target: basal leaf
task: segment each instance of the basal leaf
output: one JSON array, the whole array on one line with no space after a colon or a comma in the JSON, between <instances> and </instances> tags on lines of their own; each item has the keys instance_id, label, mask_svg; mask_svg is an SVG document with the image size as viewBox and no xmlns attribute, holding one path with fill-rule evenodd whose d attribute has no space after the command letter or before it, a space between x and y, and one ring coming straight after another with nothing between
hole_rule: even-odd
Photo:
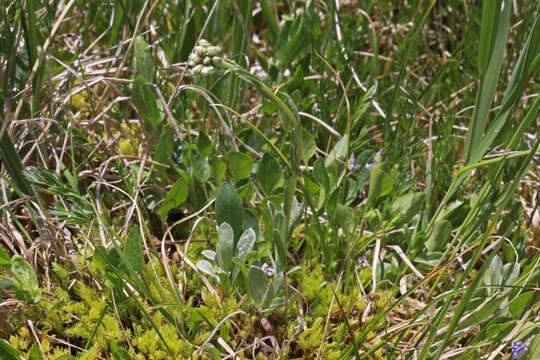
<instances>
[{"instance_id":1,"label":"basal leaf","mask_svg":"<svg viewBox=\"0 0 540 360\"><path fill-rule=\"evenodd\" d=\"M502 285L503 277L503 264L501 258L497 255L495 255L487 271L484 275L484 281L488 288L488 293L491 294L499 289L494 287Z\"/></svg>"},{"instance_id":2,"label":"basal leaf","mask_svg":"<svg viewBox=\"0 0 540 360\"><path fill-rule=\"evenodd\" d=\"M279 182L282 176L282 169L279 163L269 153L265 153L262 159L259 164L256 175L257 183L266 195L270 195Z\"/></svg>"},{"instance_id":3,"label":"basal leaf","mask_svg":"<svg viewBox=\"0 0 540 360\"><path fill-rule=\"evenodd\" d=\"M21 292L22 300L26 302L34 303L38 301L41 293L38 282L37 277L33 269L27 261L18 255L14 255L11 260L11 272L15 278L18 283L17 286L19 291Z\"/></svg>"},{"instance_id":4,"label":"basal leaf","mask_svg":"<svg viewBox=\"0 0 540 360\"><path fill-rule=\"evenodd\" d=\"M354 229L355 221L354 223L355 218L355 214L354 209L338 203L336 207L335 216L337 221L345 233L349 233Z\"/></svg>"},{"instance_id":5,"label":"basal leaf","mask_svg":"<svg viewBox=\"0 0 540 360\"><path fill-rule=\"evenodd\" d=\"M223 270L227 272L231 270L232 264L232 259L234 255L234 235L232 227L226 222L223 222L218 228L218 241L216 245L216 259L217 263Z\"/></svg>"},{"instance_id":6,"label":"basal leaf","mask_svg":"<svg viewBox=\"0 0 540 360\"><path fill-rule=\"evenodd\" d=\"M432 232L428 238L425 244L426 248L430 251L439 251L443 250L448 242L452 229L452 225L450 221L443 219L435 222Z\"/></svg>"},{"instance_id":7,"label":"basal leaf","mask_svg":"<svg viewBox=\"0 0 540 360\"><path fill-rule=\"evenodd\" d=\"M217 225L219 226L224 223L228 223L232 227L235 237L239 237L242 232L244 217L244 212L241 201L236 191L235 187L227 183L222 183L219 189L216 197L215 208Z\"/></svg>"},{"instance_id":8,"label":"basal leaf","mask_svg":"<svg viewBox=\"0 0 540 360\"><path fill-rule=\"evenodd\" d=\"M205 183L209 178L212 172L210 167L206 159L203 155L196 150L191 150L191 162L193 169L193 173L196 179L201 183Z\"/></svg>"},{"instance_id":9,"label":"basal leaf","mask_svg":"<svg viewBox=\"0 0 540 360\"><path fill-rule=\"evenodd\" d=\"M163 164L168 164L171 159L173 153L174 145L173 132L171 126L168 124L162 127L159 139L155 148L154 153L153 160Z\"/></svg>"},{"instance_id":10,"label":"basal leaf","mask_svg":"<svg viewBox=\"0 0 540 360\"><path fill-rule=\"evenodd\" d=\"M226 157L227 162L227 166L233 177L236 182L243 179L248 178L250 174L253 167L253 161L249 155L239 152L229 152Z\"/></svg>"},{"instance_id":11,"label":"basal leaf","mask_svg":"<svg viewBox=\"0 0 540 360\"><path fill-rule=\"evenodd\" d=\"M308 163L310 158L315 154L316 150L316 145L315 140L313 136L310 132L305 129L302 129L302 144L303 148L302 151L303 161L306 165Z\"/></svg>"},{"instance_id":12,"label":"basal leaf","mask_svg":"<svg viewBox=\"0 0 540 360\"><path fill-rule=\"evenodd\" d=\"M219 281L219 279L213 266L209 261L205 260L199 260L196 264L197 268L202 272L214 278Z\"/></svg>"},{"instance_id":13,"label":"basal leaf","mask_svg":"<svg viewBox=\"0 0 540 360\"><path fill-rule=\"evenodd\" d=\"M141 76L145 81L149 82L153 82L153 63L151 54L148 45L144 39L142 35L137 35L134 41L134 47L133 66L135 70L137 76Z\"/></svg>"},{"instance_id":14,"label":"basal leaf","mask_svg":"<svg viewBox=\"0 0 540 360\"><path fill-rule=\"evenodd\" d=\"M249 270L248 275L248 284L249 292L254 301L258 304L262 304L269 289L268 279L265 273L259 267L252 265Z\"/></svg>"},{"instance_id":15,"label":"basal leaf","mask_svg":"<svg viewBox=\"0 0 540 360\"><path fill-rule=\"evenodd\" d=\"M248 253L252 250L256 240L256 236L255 232L252 228L248 228L248 229L244 231L240 237L237 244L236 248L235 255L236 256L244 260Z\"/></svg>"},{"instance_id":16,"label":"basal leaf","mask_svg":"<svg viewBox=\"0 0 540 360\"><path fill-rule=\"evenodd\" d=\"M394 220L396 224L400 224L405 223L411 220L415 214L419 214L420 210L425 198L425 193L419 192L410 192L396 199L392 204L392 212L396 218Z\"/></svg>"},{"instance_id":17,"label":"basal leaf","mask_svg":"<svg viewBox=\"0 0 540 360\"><path fill-rule=\"evenodd\" d=\"M139 271L143 271L145 266L143 253L142 240L139 228L138 226L133 226L130 230L128 234L126 242L124 246L124 254L127 259L134 270Z\"/></svg>"},{"instance_id":18,"label":"basal leaf","mask_svg":"<svg viewBox=\"0 0 540 360\"><path fill-rule=\"evenodd\" d=\"M146 81L143 77L139 76L134 80L131 93L132 101L142 118L146 130L153 134L155 133L161 120L161 115L153 92L150 87L146 83Z\"/></svg>"},{"instance_id":19,"label":"basal leaf","mask_svg":"<svg viewBox=\"0 0 540 360\"><path fill-rule=\"evenodd\" d=\"M167 216L168 212L174 208L178 207L186 201L188 196L188 180L182 177L178 180L174 184L167 194L163 204L161 206L157 211L157 214L164 220Z\"/></svg>"},{"instance_id":20,"label":"basal leaf","mask_svg":"<svg viewBox=\"0 0 540 360\"><path fill-rule=\"evenodd\" d=\"M339 159L344 160L347 155L348 137L345 135L338 141L328 155L325 161L325 166L327 167L333 162Z\"/></svg>"},{"instance_id":21,"label":"basal leaf","mask_svg":"<svg viewBox=\"0 0 540 360\"><path fill-rule=\"evenodd\" d=\"M393 180L390 171L389 167L385 162L380 162L372 166L370 173L370 177L368 197L367 202L371 205L377 200L382 197L388 195L391 191L393 187Z\"/></svg>"}]
</instances>

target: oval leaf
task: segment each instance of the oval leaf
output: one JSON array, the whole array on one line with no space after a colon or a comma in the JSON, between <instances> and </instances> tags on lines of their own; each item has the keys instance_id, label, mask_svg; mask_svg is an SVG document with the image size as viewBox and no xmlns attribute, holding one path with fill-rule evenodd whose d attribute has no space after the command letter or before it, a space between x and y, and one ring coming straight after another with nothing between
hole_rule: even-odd
<instances>
[{"instance_id":1,"label":"oval leaf","mask_svg":"<svg viewBox=\"0 0 540 360\"><path fill-rule=\"evenodd\" d=\"M166 196L165 200L162 206L157 210L157 214L164 220L170 210L177 207L186 201L188 196L188 182L186 178L182 178L177 180L173 186L169 191Z\"/></svg>"},{"instance_id":2,"label":"oval leaf","mask_svg":"<svg viewBox=\"0 0 540 360\"><path fill-rule=\"evenodd\" d=\"M220 225L218 229L218 241L216 245L216 259L218 264L223 270L227 272L231 269L232 265L232 261L234 248L234 235L232 227L226 222Z\"/></svg>"},{"instance_id":3,"label":"oval leaf","mask_svg":"<svg viewBox=\"0 0 540 360\"><path fill-rule=\"evenodd\" d=\"M254 301L259 304L262 304L264 300L269 287L268 283L268 279L265 273L258 267L252 265L249 270L248 275L248 282L249 292Z\"/></svg>"},{"instance_id":4,"label":"oval leaf","mask_svg":"<svg viewBox=\"0 0 540 360\"><path fill-rule=\"evenodd\" d=\"M134 270L139 271L143 271L145 266L143 254L142 243L139 227L135 226L136 227L131 228L128 234L126 242L124 246L124 252L125 256L130 264Z\"/></svg>"},{"instance_id":5,"label":"oval leaf","mask_svg":"<svg viewBox=\"0 0 540 360\"><path fill-rule=\"evenodd\" d=\"M134 49L133 66L135 69L136 74L140 76L149 82L153 82L153 63L150 51L148 45L144 39L142 35L137 35L134 41Z\"/></svg>"},{"instance_id":6,"label":"oval leaf","mask_svg":"<svg viewBox=\"0 0 540 360\"><path fill-rule=\"evenodd\" d=\"M196 264L197 268L202 272L218 280L219 280L219 277L218 277L214 268L210 262L206 260L199 260Z\"/></svg>"},{"instance_id":7,"label":"oval leaf","mask_svg":"<svg viewBox=\"0 0 540 360\"><path fill-rule=\"evenodd\" d=\"M367 202L371 205L379 198L387 195L391 192L393 185L393 180L391 176L389 168L387 164L383 162L379 162L372 167L370 171L370 177L368 197Z\"/></svg>"},{"instance_id":8,"label":"oval leaf","mask_svg":"<svg viewBox=\"0 0 540 360\"><path fill-rule=\"evenodd\" d=\"M253 161L249 155L239 152L229 152L226 157L227 161L227 166L236 182L243 179L248 178L250 174L253 167Z\"/></svg>"},{"instance_id":9,"label":"oval leaf","mask_svg":"<svg viewBox=\"0 0 540 360\"><path fill-rule=\"evenodd\" d=\"M248 253L252 250L255 243L256 237L255 231L251 228L248 228L240 237L237 244L236 249L236 256L244 260Z\"/></svg>"},{"instance_id":10,"label":"oval leaf","mask_svg":"<svg viewBox=\"0 0 540 360\"><path fill-rule=\"evenodd\" d=\"M217 194L215 208L217 225L219 226L224 223L228 223L232 228L235 236L239 236L242 231L244 219L244 211L242 207L242 204L234 186L224 182L220 187Z\"/></svg>"},{"instance_id":11,"label":"oval leaf","mask_svg":"<svg viewBox=\"0 0 540 360\"><path fill-rule=\"evenodd\" d=\"M279 182L282 175L282 171L281 167L277 161L269 153L265 153L262 159L259 164L256 176L258 185L266 195L272 194L272 192Z\"/></svg>"}]
</instances>

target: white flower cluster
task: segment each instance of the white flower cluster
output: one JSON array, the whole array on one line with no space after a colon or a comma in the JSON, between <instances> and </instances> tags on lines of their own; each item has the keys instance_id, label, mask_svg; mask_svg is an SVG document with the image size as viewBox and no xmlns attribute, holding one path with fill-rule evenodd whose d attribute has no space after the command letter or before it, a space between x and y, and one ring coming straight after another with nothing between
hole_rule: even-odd
<instances>
[{"instance_id":1,"label":"white flower cluster","mask_svg":"<svg viewBox=\"0 0 540 360\"><path fill-rule=\"evenodd\" d=\"M222 49L218 46L214 46L204 39L201 39L198 43L194 48L192 52L188 58L188 65L191 69L193 75L198 76L200 75L204 76L208 76L214 73L214 65L217 65L221 60L220 54Z\"/></svg>"}]
</instances>

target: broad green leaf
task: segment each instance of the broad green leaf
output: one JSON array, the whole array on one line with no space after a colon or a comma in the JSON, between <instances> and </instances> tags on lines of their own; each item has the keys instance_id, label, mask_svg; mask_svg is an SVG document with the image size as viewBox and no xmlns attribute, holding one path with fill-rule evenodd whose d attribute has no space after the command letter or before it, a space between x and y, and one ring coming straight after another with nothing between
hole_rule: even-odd
<instances>
[{"instance_id":1,"label":"broad green leaf","mask_svg":"<svg viewBox=\"0 0 540 360\"><path fill-rule=\"evenodd\" d=\"M449 239L452 229L452 225L450 221L443 219L435 222L432 233L431 233L426 242L425 245L428 251L440 251L444 250Z\"/></svg>"},{"instance_id":2,"label":"broad green leaf","mask_svg":"<svg viewBox=\"0 0 540 360\"><path fill-rule=\"evenodd\" d=\"M314 179L318 184L324 188L326 192L329 192L330 188L330 182L328 174L323 161L320 157L314 163L313 167L313 171L312 171Z\"/></svg>"},{"instance_id":3,"label":"broad green leaf","mask_svg":"<svg viewBox=\"0 0 540 360\"><path fill-rule=\"evenodd\" d=\"M519 278L520 268L520 264L516 262L511 262L513 263L508 263L503 266L502 274L503 278L502 281L502 285L513 285L515 281Z\"/></svg>"},{"instance_id":4,"label":"broad green leaf","mask_svg":"<svg viewBox=\"0 0 540 360\"><path fill-rule=\"evenodd\" d=\"M274 298L278 296L283 289L284 285L284 274L283 272L279 272L275 277L270 287L270 291L269 292L272 298Z\"/></svg>"},{"instance_id":5,"label":"broad green leaf","mask_svg":"<svg viewBox=\"0 0 540 360\"><path fill-rule=\"evenodd\" d=\"M167 216L168 212L174 208L178 207L186 201L188 197L188 180L182 177L178 180L174 184L167 194L163 204L161 206L157 211L157 214L164 220Z\"/></svg>"},{"instance_id":6,"label":"broad green leaf","mask_svg":"<svg viewBox=\"0 0 540 360\"><path fill-rule=\"evenodd\" d=\"M418 254L416 258L414 259L415 263L425 264L426 265L431 267L436 266L437 266L440 261L442 254L441 252L425 252L427 253L422 253Z\"/></svg>"},{"instance_id":7,"label":"broad green leaf","mask_svg":"<svg viewBox=\"0 0 540 360\"><path fill-rule=\"evenodd\" d=\"M502 285L503 281L503 264L501 258L497 255L495 255L487 271L484 275L484 282L488 288L488 293L493 294L499 290L498 286Z\"/></svg>"},{"instance_id":8,"label":"broad green leaf","mask_svg":"<svg viewBox=\"0 0 540 360\"><path fill-rule=\"evenodd\" d=\"M217 263L224 271L229 272L232 266L232 259L234 255L234 233L232 227L226 222L225 222L218 226L218 241L216 245L216 257Z\"/></svg>"},{"instance_id":9,"label":"broad green leaf","mask_svg":"<svg viewBox=\"0 0 540 360\"><path fill-rule=\"evenodd\" d=\"M495 319L501 322L497 323L488 323L485 333L486 338L493 341L502 341L515 326L517 321L513 321L509 318L503 317L503 318Z\"/></svg>"},{"instance_id":10,"label":"broad green leaf","mask_svg":"<svg viewBox=\"0 0 540 360\"><path fill-rule=\"evenodd\" d=\"M214 262L216 261L216 255L215 251L211 250L204 250L200 253L208 259Z\"/></svg>"},{"instance_id":11,"label":"broad green leaf","mask_svg":"<svg viewBox=\"0 0 540 360\"><path fill-rule=\"evenodd\" d=\"M214 278L219 281L219 276L217 275L215 270L213 266L209 261L205 260L199 260L196 264L197 268L202 272Z\"/></svg>"},{"instance_id":12,"label":"broad green leaf","mask_svg":"<svg viewBox=\"0 0 540 360\"><path fill-rule=\"evenodd\" d=\"M267 195L271 194L274 189L278 184L282 176L282 169L279 163L269 153L265 153L262 159L259 164L256 176L258 185L259 185L263 192Z\"/></svg>"},{"instance_id":13,"label":"broad green leaf","mask_svg":"<svg viewBox=\"0 0 540 360\"><path fill-rule=\"evenodd\" d=\"M302 144L303 148L302 151L303 161L306 165L308 163L310 158L315 154L316 150L316 144L312 134L305 129L302 129Z\"/></svg>"},{"instance_id":14,"label":"broad green leaf","mask_svg":"<svg viewBox=\"0 0 540 360\"><path fill-rule=\"evenodd\" d=\"M484 296L481 298L472 299L468 305L469 311L474 311L474 313L460 324L456 329L463 329L479 323L483 321L488 317L496 313L504 299L502 298L496 298L492 301L484 302L485 298ZM480 305L484 303L484 305L480 307Z\"/></svg>"},{"instance_id":15,"label":"broad green leaf","mask_svg":"<svg viewBox=\"0 0 540 360\"><path fill-rule=\"evenodd\" d=\"M392 204L391 210L395 217L394 224L402 224L407 222L411 220L415 214L419 214L420 210L425 198L425 193L419 192L410 192L401 196L395 200Z\"/></svg>"},{"instance_id":16,"label":"broad green leaf","mask_svg":"<svg viewBox=\"0 0 540 360\"><path fill-rule=\"evenodd\" d=\"M540 334L536 334L531 341L529 347L529 359L540 359Z\"/></svg>"},{"instance_id":17,"label":"broad green leaf","mask_svg":"<svg viewBox=\"0 0 540 360\"><path fill-rule=\"evenodd\" d=\"M149 82L153 82L153 63L151 54L148 45L144 39L142 35L137 35L134 41L134 47L133 66L135 70L136 76L141 76L145 81Z\"/></svg>"},{"instance_id":18,"label":"broad green leaf","mask_svg":"<svg viewBox=\"0 0 540 360\"><path fill-rule=\"evenodd\" d=\"M43 358L43 357L40 350L36 343L33 343L28 355L29 356L29 360L42 360Z\"/></svg>"},{"instance_id":19,"label":"broad green leaf","mask_svg":"<svg viewBox=\"0 0 540 360\"><path fill-rule=\"evenodd\" d=\"M258 304L262 304L269 289L268 279L265 273L259 267L252 265L249 270L248 275L248 284L249 292L254 301Z\"/></svg>"},{"instance_id":20,"label":"broad green leaf","mask_svg":"<svg viewBox=\"0 0 540 360\"><path fill-rule=\"evenodd\" d=\"M347 135L345 135L338 141L328 155L325 161L325 166L327 167L332 163L337 160L341 160L345 159L347 155L348 139Z\"/></svg>"},{"instance_id":21,"label":"broad green leaf","mask_svg":"<svg viewBox=\"0 0 540 360\"><path fill-rule=\"evenodd\" d=\"M154 93L148 85L143 77L139 76L134 80L131 93L132 101L142 118L146 130L153 134L155 133L161 120L161 116Z\"/></svg>"},{"instance_id":22,"label":"broad green leaf","mask_svg":"<svg viewBox=\"0 0 540 360\"><path fill-rule=\"evenodd\" d=\"M236 247L235 256L236 256L244 260L248 253L252 250L256 240L256 236L255 231L251 228L249 228L243 232L239 239Z\"/></svg>"},{"instance_id":23,"label":"broad green leaf","mask_svg":"<svg viewBox=\"0 0 540 360\"><path fill-rule=\"evenodd\" d=\"M262 102L262 108L264 113L267 114L271 114L279 111L279 105L277 104L273 101L265 97L263 97Z\"/></svg>"},{"instance_id":24,"label":"broad green leaf","mask_svg":"<svg viewBox=\"0 0 540 360\"><path fill-rule=\"evenodd\" d=\"M10 268L11 264L11 258L7 252L1 247L0 248L0 270L6 270Z\"/></svg>"},{"instance_id":25,"label":"broad green leaf","mask_svg":"<svg viewBox=\"0 0 540 360\"><path fill-rule=\"evenodd\" d=\"M300 220L303 212L303 204L297 200L295 196L294 195L292 199L291 210L289 228L289 232L292 232Z\"/></svg>"},{"instance_id":26,"label":"broad green leaf","mask_svg":"<svg viewBox=\"0 0 540 360\"><path fill-rule=\"evenodd\" d=\"M378 199L387 195L390 193L393 187L393 180L390 171L389 167L385 162L380 162L372 166L370 172L370 176L369 189L367 202L370 206Z\"/></svg>"},{"instance_id":27,"label":"broad green leaf","mask_svg":"<svg viewBox=\"0 0 540 360\"><path fill-rule=\"evenodd\" d=\"M169 164L171 157L173 153L174 145L173 132L171 126L168 124L162 127L159 139L155 148L154 153L153 160L163 164Z\"/></svg>"},{"instance_id":28,"label":"broad green leaf","mask_svg":"<svg viewBox=\"0 0 540 360\"><path fill-rule=\"evenodd\" d=\"M8 344L5 339L0 339L0 352L2 359L3 360L19 360L20 358L20 352Z\"/></svg>"},{"instance_id":29,"label":"broad green leaf","mask_svg":"<svg viewBox=\"0 0 540 360\"><path fill-rule=\"evenodd\" d=\"M34 271L28 262L19 255L14 255L11 260L11 272L15 278L18 283L18 287L23 293L24 301L28 301L32 303L39 301L40 291L38 282L37 277Z\"/></svg>"},{"instance_id":30,"label":"broad green leaf","mask_svg":"<svg viewBox=\"0 0 540 360\"><path fill-rule=\"evenodd\" d=\"M124 246L124 254L127 259L134 270L139 271L143 271L145 267L143 252L142 241L140 231L138 226L133 226L128 233L126 242Z\"/></svg>"},{"instance_id":31,"label":"broad green leaf","mask_svg":"<svg viewBox=\"0 0 540 360\"><path fill-rule=\"evenodd\" d=\"M197 139L197 143L196 145L199 152L205 157L209 156L212 150L212 143L211 141L205 133L201 131Z\"/></svg>"},{"instance_id":32,"label":"broad green leaf","mask_svg":"<svg viewBox=\"0 0 540 360\"><path fill-rule=\"evenodd\" d=\"M248 178L250 174L253 167L253 161L249 155L239 152L229 152L226 157L227 162L227 166L233 177L236 182L243 179Z\"/></svg>"},{"instance_id":33,"label":"broad green leaf","mask_svg":"<svg viewBox=\"0 0 540 360\"><path fill-rule=\"evenodd\" d=\"M216 157L212 157L210 161L212 175L217 185L220 185L225 177L226 167L222 160Z\"/></svg>"},{"instance_id":34,"label":"broad green leaf","mask_svg":"<svg viewBox=\"0 0 540 360\"><path fill-rule=\"evenodd\" d=\"M224 223L228 223L232 227L235 237L239 237L242 232L244 219L244 212L240 198L239 198L235 188L231 185L223 182L218 191L215 204L216 220L218 226Z\"/></svg>"},{"instance_id":35,"label":"broad green leaf","mask_svg":"<svg viewBox=\"0 0 540 360\"><path fill-rule=\"evenodd\" d=\"M346 234L350 233L354 229L355 223L355 214L354 209L338 203L336 206L335 217L341 227Z\"/></svg>"},{"instance_id":36,"label":"broad green leaf","mask_svg":"<svg viewBox=\"0 0 540 360\"><path fill-rule=\"evenodd\" d=\"M255 231L256 239L260 239L262 236L258 221L258 218L251 211L246 209L244 212L244 220L243 229L246 229L251 228Z\"/></svg>"},{"instance_id":37,"label":"broad green leaf","mask_svg":"<svg viewBox=\"0 0 540 360\"><path fill-rule=\"evenodd\" d=\"M263 303L261 304L263 308L270 308L273 301L276 299L283 288L284 283L284 279L283 272L281 272L277 274L275 278L269 286L264 299Z\"/></svg>"},{"instance_id":38,"label":"broad green leaf","mask_svg":"<svg viewBox=\"0 0 540 360\"><path fill-rule=\"evenodd\" d=\"M509 311L514 319L520 319L533 303L535 296L535 291L529 291L521 294L515 299L512 302L509 307Z\"/></svg>"},{"instance_id":39,"label":"broad green leaf","mask_svg":"<svg viewBox=\"0 0 540 360\"><path fill-rule=\"evenodd\" d=\"M205 183L209 178L211 174L211 169L206 159L197 150L191 150L191 162L193 169L193 173L196 179L201 183Z\"/></svg>"}]
</instances>

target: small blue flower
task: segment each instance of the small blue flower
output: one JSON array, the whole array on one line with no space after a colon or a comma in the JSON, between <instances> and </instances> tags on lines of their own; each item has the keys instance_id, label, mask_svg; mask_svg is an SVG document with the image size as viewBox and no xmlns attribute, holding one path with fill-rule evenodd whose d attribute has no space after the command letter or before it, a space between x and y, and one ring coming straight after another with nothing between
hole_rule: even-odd
<instances>
[{"instance_id":1,"label":"small blue flower","mask_svg":"<svg viewBox=\"0 0 540 360\"><path fill-rule=\"evenodd\" d=\"M519 359L526 355L529 350L528 345L521 341L517 341L519 342L513 343L511 345L512 359L515 360L515 359Z\"/></svg>"},{"instance_id":2,"label":"small blue flower","mask_svg":"<svg viewBox=\"0 0 540 360\"><path fill-rule=\"evenodd\" d=\"M358 164L356 163L355 156L354 152L351 152L350 158L348 164L348 170L352 172L358 169Z\"/></svg>"},{"instance_id":3,"label":"small blue flower","mask_svg":"<svg viewBox=\"0 0 540 360\"><path fill-rule=\"evenodd\" d=\"M376 154L372 163L366 163L365 165L365 169L372 169L370 168L381 160L382 149L380 149Z\"/></svg>"},{"instance_id":4,"label":"small blue flower","mask_svg":"<svg viewBox=\"0 0 540 360\"><path fill-rule=\"evenodd\" d=\"M365 169L369 169L367 170L372 169L370 168L378 162L374 160L372 163L366 163L365 165Z\"/></svg>"}]
</instances>

